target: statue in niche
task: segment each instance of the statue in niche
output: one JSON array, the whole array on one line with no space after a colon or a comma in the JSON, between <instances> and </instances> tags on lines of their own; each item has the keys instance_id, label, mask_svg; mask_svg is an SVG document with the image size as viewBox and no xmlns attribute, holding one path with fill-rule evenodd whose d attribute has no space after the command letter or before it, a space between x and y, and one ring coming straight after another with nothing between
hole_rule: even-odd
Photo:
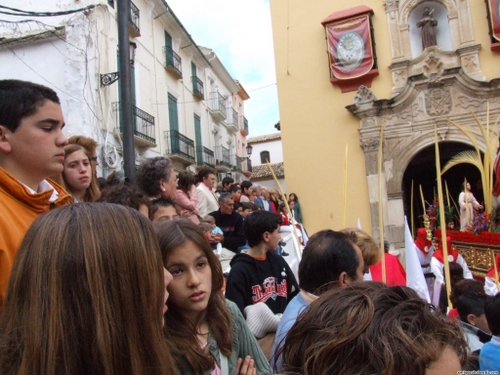
<instances>
[{"instance_id":1,"label":"statue in niche","mask_svg":"<svg viewBox=\"0 0 500 375\"><path fill-rule=\"evenodd\" d=\"M434 9L430 10L430 7L424 7L423 18L417 22L417 27L422 28L421 34L422 38L422 47L424 51L428 47L435 46L437 45L435 28L438 24L437 20L432 16Z\"/></svg>"}]
</instances>

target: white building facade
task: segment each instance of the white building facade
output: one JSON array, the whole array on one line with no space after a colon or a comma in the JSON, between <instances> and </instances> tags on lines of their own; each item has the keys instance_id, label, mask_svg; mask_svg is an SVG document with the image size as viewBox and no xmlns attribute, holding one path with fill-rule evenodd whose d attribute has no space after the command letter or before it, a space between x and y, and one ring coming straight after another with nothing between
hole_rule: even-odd
<instances>
[{"instance_id":1,"label":"white building facade","mask_svg":"<svg viewBox=\"0 0 500 375\"><path fill-rule=\"evenodd\" d=\"M274 133L266 135L254 137L248 139L248 144L252 146L252 153L251 158L252 172L251 181L270 188L278 188L267 163L269 163L275 174L282 189L286 193L285 171L283 159L282 143L281 138L281 133Z\"/></svg>"},{"instance_id":2,"label":"white building facade","mask_svg":"<svg viewBox=\"0 0 500 375\"><path fill-rule=\"evenodd\" d=\"M215 53L208 48L198 47L165 0L130 0L129 33L132 79L135 161L137 166L144 158L160 155L170 156L176 170L194 170L205 165L225 176L228 172L237 177L243 173L241 158L245 156L237 142L246 143L244 111L244 99L234 100L245 89L233 79ZM123 159L122 134L119 119L119 95L120 79L111 84L118 71L118 41L116 1L62 0L56 3L37 0L4 0L3 6L33 12L29 16L1 15L0 20L0 79L19 79L32 81L51 87L59 94L67 126L65 132L68 137L77 134L92 137L98 142L100 163L98 174L105 177L114 170L122 169ZM52 17L40 17L38 12L55 12Z\"/></svg>"}]
</instances>

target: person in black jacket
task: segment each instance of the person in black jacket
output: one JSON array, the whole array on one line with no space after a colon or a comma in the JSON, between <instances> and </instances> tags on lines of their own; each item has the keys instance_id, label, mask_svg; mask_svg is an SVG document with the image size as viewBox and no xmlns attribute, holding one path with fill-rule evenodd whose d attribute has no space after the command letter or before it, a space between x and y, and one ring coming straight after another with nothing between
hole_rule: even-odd
<instances>
[{"instance_id":1,"label":"person in black jacket","mask_svg":"<svg viewBox=\"0 0 500 375\"><path fill-rule=\"evenodd\" d=\"M219 210L210 213L209 215L215 218L216 224L222 231L224 235L215 235L214 239L215 243L221 243L223 247L236 253L238 252L238 248L246 244L246 239L243 227L243 220L242 216L233 210L234 202L231 193L222 193L219 198Z\"/></svg>"},{"instance_id":2,"label":"person in black jacket","mask_svg":"<svg viewBox=\"0 0 500 375\"><path fill-rule=\"evenodd\" d=\"M274 314L283 313L288 303L299 292L299 286L290 268L284 259L274 252L281 238L279 233L281 221L280 216L266 211L255 211L246 218L244 226L245 234L250 248L247 253L241 253L235 256L230 263L231 269L227 282L226 291L226 297L234 302L243 313L246 307L263 301Z\"/></svg>"}]
</instances>

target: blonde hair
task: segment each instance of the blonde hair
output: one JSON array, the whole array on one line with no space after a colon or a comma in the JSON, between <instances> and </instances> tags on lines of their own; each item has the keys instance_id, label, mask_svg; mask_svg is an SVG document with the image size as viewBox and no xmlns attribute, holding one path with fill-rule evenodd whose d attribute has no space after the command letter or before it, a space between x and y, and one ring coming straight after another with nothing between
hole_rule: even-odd
<instances>
[{"instance_id":1,"label":"blonde hair","mask_svg":"<svg viewBox=\"0 0 500 375\"><path fill-rule=\"evenodd\" d=\"M361 249L362 255L364 261L365 267L372 266L376 264L380 261L381 257L381 253L379 247L373 238L367 233L356 227L348 227L339 231L349 236L354 233L356 239L353 242Z\"/></svg>"}]
</instances>

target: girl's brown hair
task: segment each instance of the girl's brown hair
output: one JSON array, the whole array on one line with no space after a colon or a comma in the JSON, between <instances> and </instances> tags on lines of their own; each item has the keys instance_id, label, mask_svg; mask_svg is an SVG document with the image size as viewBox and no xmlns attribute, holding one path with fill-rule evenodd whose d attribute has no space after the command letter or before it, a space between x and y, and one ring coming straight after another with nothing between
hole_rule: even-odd
<instances>
[{"instance_id":1,"label":"girl's brown hair","mask_svg":"<svg viewBox=\"0 0 500 375\"><path fill-rule=\"evenodd\" d=\"M83 151L88 158L91 166L91 171L90 176L91 182L89 187L88 187L84 196L84 202L94 202L98 200L100 196L100 192L99 188L95 174L94 168L90 162L91 155L88 150L84 147L78 144L68 144L64 149L65 159L70 155L75 152L79 151ZM67 192L71 193L71 188L66 182L63 171L59 178L54 178L55 181L63 185L63 186Z\"/></svg>"},{"instance_id":2,"label":"girl's brown hair","mask_svg":"<svg viewBox=\"0 0 500 375\"><path fill-rule=\"evenodd\" d=\"M0 321L0 373L4 375L62 374L81 375L94 374L117 375L167 374L176 373L162 331L162 312L165 294L164 273L160 250L152 227L148 219L133 209L117 205L104 203L82 203L61 208L38 217L27 232L16 257L8 287L3 312Z\"/></svg>"},{"instance_id":3,"label":"girl's brown hair","mask_svg":"<svg viewBox=\"0 0 500 375\"><path fill-rule=\"evenodd\" d=\"M199 346L197 338L197 328L203 321L207 322L211 333L214 337L221 352L227 356L231 355L233 348L232 344L233 334L231 315L226 305L224 296L222 292L223 284L223 275L220 263L200 229L190 219L178 219L178 220L158 222L154 226L159 242L163 257L164 265L167 265L169 254L176 249L185 245L187 241L191 241L206 255L212 274L212 286L211 295L206 309L199 316L194 324L188 321L175 305L167 303L169 308L165 316L164 332L172 353L176 359L178 367L190 366L192 372L197 374L213 369L215 365L214 358Z\"/></svg>"},{"instance_id":4,"label":"girl's brown hair","mask_svg":"<svg viewBox=\"0 0 500 375\"><path fill-rule=\"evenodd\" d=\"M287 335L283 351L277 353L283 355L283 373L293 373L305 375L326 374L374 374L393 375L398 374L425 375L426 369L440 357L446 347L451 347L461 359L462 364L466 362L467 345L459 327L456 323L435 312L432 306L420 298L412 289L405 287L389 287L382 283L364 282L352 284L346 288L332 290L325 293L298 317L297 321Z\"/></svg>"}]
</instances>

